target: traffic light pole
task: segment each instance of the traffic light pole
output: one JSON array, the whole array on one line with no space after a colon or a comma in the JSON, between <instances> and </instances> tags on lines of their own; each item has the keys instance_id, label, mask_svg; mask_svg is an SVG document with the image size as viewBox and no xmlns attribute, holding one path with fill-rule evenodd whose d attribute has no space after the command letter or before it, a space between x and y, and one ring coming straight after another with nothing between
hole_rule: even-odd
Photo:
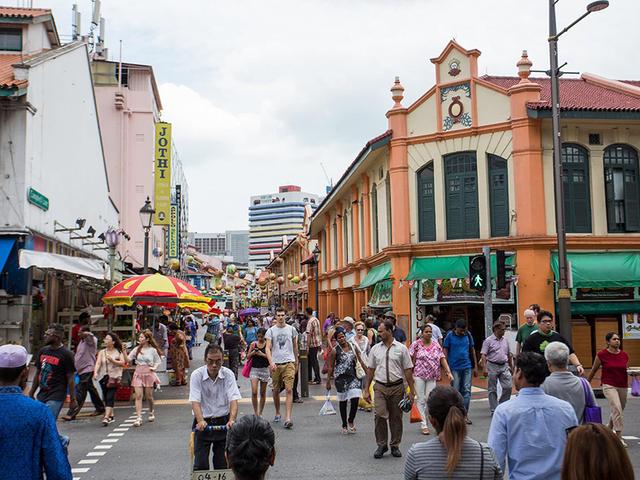
<instances>
[{"instance_id":1,"label":"traffic light pole","mask_svg":"<svg viewBox=\"0 0 640 480\"><path fill-rule=\"evenodd\" d=\"M491 248L487 246L482 248L486 263L486 287L484 291L484 312L485 334L485 338L488 338L492 333L493 318L492 299L492 285L491 278L492 280L491 261Z\"/></svg>"}]
</instances>

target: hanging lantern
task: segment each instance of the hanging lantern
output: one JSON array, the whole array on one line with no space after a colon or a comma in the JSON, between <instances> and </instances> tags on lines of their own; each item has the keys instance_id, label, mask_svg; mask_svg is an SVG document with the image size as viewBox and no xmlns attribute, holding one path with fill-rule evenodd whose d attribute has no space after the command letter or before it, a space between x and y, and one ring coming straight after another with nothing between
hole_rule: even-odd
<instances>
[{"instance_id":1,"label":"hanging lantern","mask_svg":"<svg viewBox=\"0 0 640 480\"><path fill-rule=\"evenodd\" d=\"M287 276L287 279L290 280L294 277L293 276L290 272Z\"/></svg>"},{"instance_id":2,"label":"hanging lantern","mask_svg":"<svg viewBox=\"0 0 640 480\"><path fill-rule=\"evenodd\" d=\"M280 276L278 277L277 278L277 283L280 285L282 285L285 281L284 277Z\"/></svg>"},{"instance_id":3,"label":"hanging lantern","mask_svg":"<svg viewBox=\"0 0 640 480\"><path fill-rule=\"evenodd\" d=\"M224 273L220 270L216 269L214 275L217 278L221 278L223 274Z\"/></svg>"},{"instance_id":4,"label":"hanging lantern","mask_svg":"<svg viewBox=\"0 0 640 480\"><path fill-rule=\"evenodd\" d=\"M274 273L270 273L269 276L269 280L273 281L274 280L276 279L276 274Z\"/></svg>"},{"instance_id":5,"label":"hanging lantern","mask_svg":"<svg viewBox=\"0 0 640 480\"><path fill-rule=\"evenodd\" d=\"M301 272L299 276L301 281L305 281L307 277L307 276L305 272Z\"/></svg>"},{"instance_id":6,"label":"hanging lantern","mask_svg":"<svg viewBox=\"0 0 640 480\"><path fill-rule=\"evenodd\" d=\"M295 284L298 284L300 281L300 277L298 276L294 276L293 278L292 276L291 282Z\"/></svg>"},{"instance_id":7,"label":"hanging lantern","mask_svg":"<svg viewBox=\"0 0 640 480\"><path fill-rule=\"evenodd\" d=\"M232 288L230 285L228 285L224 287L224 289L227 293L231 293L233 289Z\"/></svg>"},{"instance_id":8,"label":"hanging lantern","mask_svg":"<svg viewBox=\"0 0 640 480\"><path fill-rule=\"evenodd\" d=\"M194 257L190 255L189 255L187 256L186 256L185 260L187 264L189 264L193 262L194 261Z\"/></svg>"},{"instance_id":9,"label":"hanging lantern","mask_svg":"<svg viewBox=\"0 0 640 480\"><path fill-rule=\"evenodd\" d=\"M233 275L236 273L237 269L237 267L233 264L229 264L226 269L228 275Z\"/></svg>"},{"instance_id":10,"label":"hanging lantern","mask_svg":"<svg viewBox=\"0 0 640 480\"><path fill-rule=\"evenodd\" d=\"M169 267L174 271L178 271L180 268L180 263L178 259L174 258L169 261Z\"/></svg>"},{"instance_id":11,"label":"hanging lantern","mask_svg":"<svg viewBox=\"0 0 640 480\"><path fill-rule=\"evenodd\" d=\"M242 271L243 272L239 272L239 278L244 279L246 276L246 272Z\"/></svg>"}]
</instances>

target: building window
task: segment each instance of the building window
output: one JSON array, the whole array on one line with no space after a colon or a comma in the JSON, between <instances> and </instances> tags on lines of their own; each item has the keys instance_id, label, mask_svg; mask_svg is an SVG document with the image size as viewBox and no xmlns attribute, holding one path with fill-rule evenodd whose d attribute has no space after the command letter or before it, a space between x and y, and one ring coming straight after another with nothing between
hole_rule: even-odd
<instances>
[{"instance_id":1,"label":"building window","mask_svg":"<svg viewBox=\"0 0 640 480\"><path fill-rule=\"evenodd\" d=\"M371 191L371 214L372 220L371 224L372 228L372 241L373 253L378 253L379 249L378 224L378 205L377 190L377 186L374 182Z\"/></svg>"},{"instance_id":2,"label":"building window","mask_svg":"<svg viewBox=\"0 0 640 480\"><path fill-rule=\"evenodd\" d=\"M479 219L478 204L476 152L462 152L445 156L444 158L445 174L447 239L479 238Z\"/></svg>"},{"instance_id":3,"label":"building window","mask_svg":"<svg viewBox=\"0 0 640 480\"><path fill-rule=\"evenodd\" d=\"M18 28L0 28L0 50L5 51L22 51L22 29Z\"/></svg>"},{"instance_id":4,"label":"building window","mask_svg":"<svg viewBox=\"0 0 640 480\"><path fill-rule=\"evenodd\" d=\"M385 193L387 217L387 245L392 245L392 219L391 196L391 191L390 176L388 173L385 180Z\"/></svg>"},{"instance_id":5,"label":"building window","mask_svg":"<svg viewBox=\"0 0 640 480\"><path fill-rule=\"evenodd\" d=\"M337 265L338 259L338 247L337 228L337 224L335 220L335 218L333 223L332 230L332 266L334 269L337 268L338 264Z\"/></svg>"},{"instance_id":6,"label":"building window","mask_svg":"<svg viewBox=\"0 0 640 480\"><path fill-rule=\"evenodd\" d=\"M638 167L638 155L635 149L626 145L613 145L605 148L604 158L605 189L608 231L612 233L623 232L635 232L640 231L640 197Z\"/></svg>"},{"instance_id":7,"label":"building window","mask_svg":"<svg viewBox=\"0 0 640 480\"><path fill-rule=\"evenodd\" d=\"M259 205L261 203L260 200L254 200L253 203L255 205Z\"/></svg>"},{"instance_id":8,"label":"building window","mask_svg":"<svg viewBox=\"0 0 640 480\"><path fill-rule=\"evenodd\" d=\"M508 169L507 160L495 155L488 155L489 179L490 207L491 236L496 237L509 236L509 206L508 183Z\"/></svg>"},{"instance_id":9,"label":"building window","mask_svg":"<svg viewBox=\"0 0 640 480\"><path fill-rule=\"evenodd\" d=\"M570 233L591 233L591 218L589 172L589 158L587 150L582 146L575 144L563 144L562 149L562 169L565 222L566 231Z\"/></svg>"},{"instance_id":10,"label":"building window","mask_svg":"<svg viewBox=\"0 0 640 480\"><path fill-rule=\"evenodd\" d=\"M343 226L343 245L344 251L343 253L344 265L347 265L349 262L349 224L348 215L347 211L345 211L342 218Z\"/></svg>"},{"instance_id":11,"label":"building window","mask_svg":"<svg viewBox=\"0 0 640 480\"><path fill-rule=\"evenodd\" d=\"M325 272L327 271L327 239L326 230L323 230L321 234L321 247L322 267L322 271Z\"/></svg>"},{"instance_id":12,"label":"building window","mask_svg":"<svg viewBox=\"0 0 640 480\"><path fill-rule=\"evenodd\" d=\"M433 161L417 172L418 209L419 221L419 242L436 240L435 213L434 188L434 182Z\"/></svg>"},{"instance_id":13,"label":"building window","mask_svg":"<svg viewBox=\"0 0 640 480\"><path fill-rule=\"evenodd\" d=\"M365 246L364 234L365 236L364 227L364 200L361 194L359 204L359 226L360 238L359 236L360 242L360 257L365 257L365 249L364 244Z\"/></svg>"}]
</instances>

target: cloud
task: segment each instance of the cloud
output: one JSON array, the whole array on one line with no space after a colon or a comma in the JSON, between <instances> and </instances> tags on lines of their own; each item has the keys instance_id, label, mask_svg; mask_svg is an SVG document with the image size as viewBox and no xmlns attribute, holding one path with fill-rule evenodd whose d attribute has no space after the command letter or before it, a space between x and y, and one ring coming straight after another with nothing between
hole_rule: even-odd
<instances>
[{"instance_id":1,"label":"cloud","mask_svg":"<svg viewBox=\"0 0 640 480\"><path fill-rule=\"evenodd\" d=\"M436 57L452 37L465 47L480 49L479 72L514 76L521 49L527 49L536 69L547 69L548 56L546 2L519 2L515 9L513 0L460 0L454 4L433 0L243 0L236 2L193 0L181 3L167 0L103 1L103 15L107 20L107 45L115 58L119 39L123 40L125 61L152 64L161 89L165 120L173 122L175 140L189 179L191 230L206 231L246 228L249 195L275 191L279 184L299 184L307 191L322 193L326 182L320 166L321 161L335 182L366 141L387 129L385 113L392 105L389 90L395 75L399 75L405 88L405 105L420 97L434 83L434 69L428 58ZM612 2L611 7L584 20L560 39L560 61L569 61L569 70L593 72L613 78L638 78L634 57L640 34L630 22L640 14L639 2ZM35 0L35 7L52 6L60 33L69 33L71 0ZM564 27L583 12L586 2L558 2L558 25ZM79 2L86 26L91 1ZM622 31L625 35L611 35L610 31Z\"/></svg>"}]
</instances>

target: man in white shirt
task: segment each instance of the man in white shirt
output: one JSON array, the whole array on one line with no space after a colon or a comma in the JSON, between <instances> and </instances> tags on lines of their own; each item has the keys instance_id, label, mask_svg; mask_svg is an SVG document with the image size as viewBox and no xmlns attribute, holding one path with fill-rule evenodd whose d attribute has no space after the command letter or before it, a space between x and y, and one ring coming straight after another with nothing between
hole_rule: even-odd
<instances>
[{"instance_id":1,"label":"man in white shirt","mask_svg":"<svg viewBox=\"0 0 640 480\"><path fill-rule=\"evenodd\" d=\"M241 397L233 372L227 368L222 366L223 362L223 351L217 344L209 344L205 351L205 365L197 369L191 374L189 399L194 415L193 427L195 431L194 446L194 471L210 469L209 458L212 449L214 469L227 469L227 464L225 456L226 431L206 431L207 426L219 426L226 425L227 429L231 427L235 421L238 410L238 401Z\"/></svg>"},{"instance_id":2,"label":"man in white shirt","mask_svg":"<svg viewBox=\"0 0 640 480\"><path fill-rule=\"evenodd\" d=\"M280 412L280 393L283 384L286 392L286 414L283 426L290 430L293 426L292 420L293 390L295 375L298 370L299 353L297 340L298 334L295 328L285 323L285 310L279 307L276 311L275 324L266 332L266 352L272 374L272 383L274 406L276 411L274 421L279 422L282 418Z\"/></svg>"}]
</instances>

